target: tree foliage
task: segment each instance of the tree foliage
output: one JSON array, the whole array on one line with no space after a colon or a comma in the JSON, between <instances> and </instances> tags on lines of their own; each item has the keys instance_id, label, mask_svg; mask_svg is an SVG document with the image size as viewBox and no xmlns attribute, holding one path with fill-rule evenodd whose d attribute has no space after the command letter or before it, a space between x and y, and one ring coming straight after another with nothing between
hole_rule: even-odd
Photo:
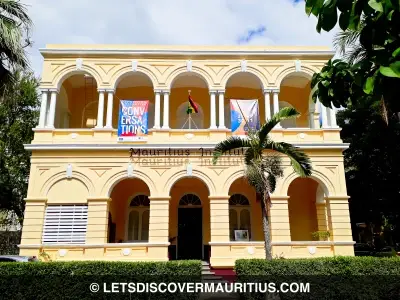
<instances>
[{"instance_id":1,"label":"tree foliage","mask_svg":"<svg viewBox=\"0 0 400 300\"><path fill-rule=\"evenodd\" d=\"M24 206L23 198L26 197L30 167L30 153L24 149L24 144L30 143L33 138L33 133L32 128L36 127L38 119L39 98L37 89L39 85L39 81L33 74L20 71L12 73L15 80L7 84L0 101L0 209L15 212L20 219L23 216Z\"/></svg>"},{"instance_id":2,"label":"tree foliage","mask_svg":"<svg viewBox=\"0 0 400 300\"><path fill-rule=\"evenodd\" d=\"M0 0L0 69L0 90L11 80L16 80L18 79L13 77L13 70L17 68L26 69L29 65L26 53L25 48L31 44L30 38L29 34L32 26L32 22L27 12L27 7L18 0Z\"/></svg>"},{"instance_id":3,"label":"tree foliage","mask_svg":"<svg viewBox=\"0 0 400 300\"><path fill-rule=\"evenodd\" d=\"M268 211L270 204L270 193L274 192L276 185L277 178L283 177L283 169L281 161L281 155L287 156L290 160L291 166L298 175L303 177L311 175L312 169L311 162L308 156L302 151L293 145L283 142L276 142L271 139L269 135L270 131L282 120L298 117L299 113L293 108L286 107L282 109L277 113L257 131L250 130L246 138L236 136L232 136L217 144L213 153L213 162L215 164L220 156L232 150L240 148L245 149L244 157L245 167L245 177L250 185L254 188L260 199L262 214L266 256L267 259L272 259L270 233L268 215Z\"/></svg>"},{"instance_id":4,"label":"tree foliage","mask_svg":"<svg viewBox=\"0 0 400 300\"><path fill-rule=\"evenodd\" d=\"M344 155L347 187L350 198L350 211L353 224L363 222L379 226L384 217L397 228L397 241L400 241L399 231L400 227L400 204L399 200L400 194L400 154L400 127L398 122L392 121L387 124L383 121L377 108L380 103L370 98L364 102L355 105L350 105L345 110L338 112L337 118L338 124L342 129L341 134L343 141L350 144L349 148L344 151Z\"/></svg>"},{"instance_id":5,"label":"tree foliage","mask_svg":"<svg viewBox=\"0 0 400 300\"><path fill-rule=\"evenodd\" d=\"M336 107L354 105L367 99L372 98L381 102L386 121L393 117L398 118L396 113L400 111L400 102L398 98L397 87L400 83L400 1L396 0L306 0L306 14L317 16L318 20L316 28L318 32L331 30L338 24L342 31L348 35L353 33L353 38L359 42L359 47L351 49L360 52L352 55L360 59L340 59L330 60L323 68L321 72L314 75L311 84L313 91L313 100L319 99L323 105Z\"/></svg>"}]
</instances>

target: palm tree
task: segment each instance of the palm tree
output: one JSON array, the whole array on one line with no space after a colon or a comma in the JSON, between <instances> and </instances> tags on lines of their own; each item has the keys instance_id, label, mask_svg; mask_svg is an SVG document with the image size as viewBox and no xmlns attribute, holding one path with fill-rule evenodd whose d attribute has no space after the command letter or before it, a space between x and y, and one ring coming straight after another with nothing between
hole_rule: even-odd
<instances>
[{"instance_id":1,"label":"palm tree","mask_svg":"<svg viewBox=\"0 0 400 300\"><path fill-rule=\"evenodd\" d=\"M362 29L365 27L365 20L361 18L360 25L357 29L346 29L348 30L338 32L335 36L333 42L335 50L342 56L345 61L352 65L362 60L366 59L368 54L366 49L360 42L360 37Z\"/></svg>"},{"instance_id":2,"label":"palm tree","mask_svg":"<svg viewBox=\"0 0 400 300\"><path fill-rule=\"evenodd\" d=\"M268 212L270 205L270 194L274 192L276 185L277 178L283 177L283 169L281 161L282 154L290 158L292 168L297 174L302 177L310 176L312 169L309 157L305 153L289 143L281 142L275 142L270 138L269 133L280 121L291 118L298 117L299 113L293 108L286 107L282 109L277 113L257 131L249 131L248 137L244 138L236 136L232 136L217 144L213 152L213 162L215 165L219 157L231 150L240 148L244 149L245 177L250 185L255 188L257 196L260 200L266 255L266 259L272 260L270 229L268 217Z\"/></svg>"},{"instance_id":3,"label":"palm tree","mask_svg":"<svg viewBox=\"0 0 400 300\"><path fill-rule=\"evenodd\" d=\"M32 25L32 22L27 13L27 6L16 0L0 0L0 60L1 58L0 67L0 88L3 90L6 83L13 79L13 69L17 68L27 69L29 65L26 53L25 48L31 44L29 37L29 33Z\"/></svg>"}]
</instances>

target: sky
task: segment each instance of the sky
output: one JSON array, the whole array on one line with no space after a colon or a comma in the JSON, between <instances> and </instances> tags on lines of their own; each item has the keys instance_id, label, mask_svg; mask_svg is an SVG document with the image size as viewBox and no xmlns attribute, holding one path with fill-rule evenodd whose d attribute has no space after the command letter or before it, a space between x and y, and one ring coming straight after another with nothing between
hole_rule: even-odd
<instances>
[{"instance_id":1,"label":"sky","mask_svg":"<svg viewBox=\"0 0 400 300\"><path fill-rule=\"evenodd\" d=\"M315 29L317 20L314 16L308 17L305 13L304 0L163 0L22 0L28 7L28 12L34 23L32 35L33 47L28 50L32 68L38 76L42 68L42 58L38 50L49 44L155 44L178 45L225 45L300 46L332 46L332 41L335 31L318 34Z\"/></svg>"}]
</instances>

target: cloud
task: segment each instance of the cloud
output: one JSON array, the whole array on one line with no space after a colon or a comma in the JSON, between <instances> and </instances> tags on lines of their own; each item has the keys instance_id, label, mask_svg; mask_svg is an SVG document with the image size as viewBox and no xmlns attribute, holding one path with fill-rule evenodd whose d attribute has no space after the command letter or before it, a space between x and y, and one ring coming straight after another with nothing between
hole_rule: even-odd
<instances>
[{"instance_id":1,"label":"cloud","mask_svg":"<svg viewBox=\"0 0 400 300\"><path fill-rule=\"evenodd\" d=\"M262 25L255 29L251 29L247 31L246 35L243 36L239 38L238 43L240 44L244 44L248 43L256 37L258 36L262 36L264 35L266 31L266 27Z\"/></svg>"},{"instance_id":2,"label":"cloud","mask_svg":"<svg viewBox=\"0 0 400 300\"><path fill-rule=\"evenodd\" d=\"M271 45L294 46L298 45L331 46L332 42L333 32L318 34L315 29L317 18L306 16L303 3L293 0L204 0L200 1L190 0L112 0L21 0L28 5L29 13L35 24L33 34L34 46L29 51L32 67L36 73L40 74L42 67L42 58L38 49L54 43L70 44L147 44L230 45L246 43L252 45Z\"/></svg>"}]
</instances>

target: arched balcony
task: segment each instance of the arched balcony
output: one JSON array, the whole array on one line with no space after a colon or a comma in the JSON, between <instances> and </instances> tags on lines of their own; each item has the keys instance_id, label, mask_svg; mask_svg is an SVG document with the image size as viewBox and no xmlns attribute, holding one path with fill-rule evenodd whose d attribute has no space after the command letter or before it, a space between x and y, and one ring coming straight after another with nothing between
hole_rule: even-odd
<instances>
[{"instance_id":1,"label":"arched balcony","mask_svg":"<svg viewBox=\"0 0 400 300\"><path fill-rule=\"evenodd\" d=\"M310 73L292 71L278 76L276 88L266 86L267 84L260 74L244 70L236 71L222 80L218 89L211 86L210 79L197 70L182 71L180 67L180 72L175 72L166 81L166 85L160 90L153 78L141 71L124 70L118 73L108 89L99 89L94 76L84 71L73 72L61 80L58 90L43 90L41 113L38 129L65 129L52 132L64 139L66 134L70 134L67 129L72 129L80 135L81 140L88 141L89 136L100 135L107 136L103 132L116 139L117 134L120 100L149 100L148 115L148 140L151 140L156 130L157 136L172 141L186 141L189 135L192 142L202 142L204 138L219 140L231 135L231 100L257 101L259 118L261 124L269 120L272 115L284 107L294 107L300 114L299 118L283 121L275 127L276 138L286 136L298 141L299 132L307 131L309 135L314 135L310 141L316 138L323 141L326 134L318 129L337 128L335 110L323 107L318 101L315 105L311 99ZM189 90L199 112L192 114L190 122L187 113Z\"/></svg>"}]
</instances>

